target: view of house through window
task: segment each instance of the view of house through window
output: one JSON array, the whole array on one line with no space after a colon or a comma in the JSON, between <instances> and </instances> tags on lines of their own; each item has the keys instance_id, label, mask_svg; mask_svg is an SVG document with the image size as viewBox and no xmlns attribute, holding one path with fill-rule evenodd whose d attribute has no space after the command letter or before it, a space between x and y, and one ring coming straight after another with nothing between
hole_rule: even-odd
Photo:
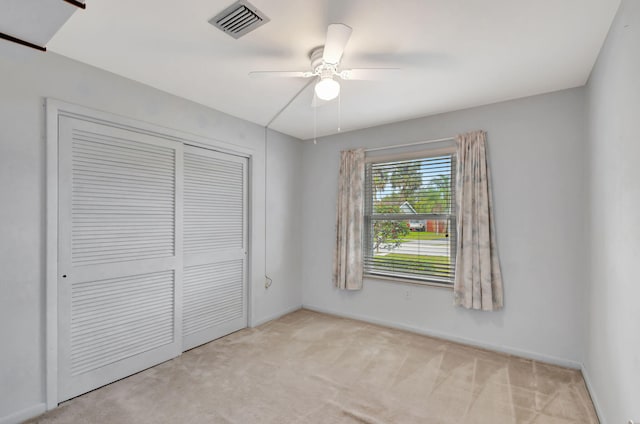
<instances>
[{"instance_id":1,"label":"view of house through window","mask_svg":"<svg viewBox=\"0 0 640 424\"><path fill-rule=\"evenodd\" d=\"M429 282L452 284L455 265L456 232L455 217L455 153L450 153L429 157L367 164L366 173L365 240L365 274Z\"/></svg>"}]
</instances>

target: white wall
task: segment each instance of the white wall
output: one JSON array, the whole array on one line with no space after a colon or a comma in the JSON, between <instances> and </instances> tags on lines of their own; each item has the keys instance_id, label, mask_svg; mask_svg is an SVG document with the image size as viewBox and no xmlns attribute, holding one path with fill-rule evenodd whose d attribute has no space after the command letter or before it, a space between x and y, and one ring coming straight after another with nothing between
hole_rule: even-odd
<instances>
[{"instance_id":1,"label":"white wall","mask_svg":"<svg viewBox=\"0 0 640 424\"><path fill-rule=\"evenodd\" d=\"M304 278L303 303L305 307L411 329L567 365L578 366L581 361L583 309L585 286L583 274L586 238L583 233L585 196L583 172L584 153L586 145L585 127L584 90L580 88L351 132L319 139L316 145L306 141L303 154ZM452 306L452 291L448 289L410 285L366 278L362 292L348 292L335 289L331 284L332 252L335 230L335 210L340 150L360 146L383 146L445 137L476 129L487 130L493 184L498 243L505 287L505 309L499 312L470 311ZM411 299L404 300L407 289Z\"/></svg>"},{"instance_id":2,"label":"white wall","mask_svg":"<svg viewBox=\"0 0 640 424\"><path fill-rule=\"evenodd\" d=\"M49 97L133 118L209 138L216 139L253 149L253 182L251 189L252 264L251 268L252 302L252 323L261 322L300 306L301 300L299 285L301 256L298 249L289 249L298 243L295 234L277 235L270 231L267 245L269 268L275 278L271 290L264 289L265 215L265 164L264 131L261 127L140 84L50 53L45 54L2 41L0 45L0 421L15 421L41 411L45 400L44 377L44 340L45 177L44 98ZM299 213L299 203L290 179L299 173L301 150L300 142L293 138L269 131L269 156L268 194L278 201L269 200L268 224L278 231L281 216L294 223Z\"/></svg>"},{"instance_id":3,"label":"white wall","mask_svg":"<svg viewBox=\"0 0 640 424\"><path fill-rule=\"evenodd\" d=\"M585 366L594 399L600 412L603 424L625 423L630 419L640 422L640 282L638 275L638 262L640 258L640 0L623 0L588 84L588 104L590 153L588 165L590 226L590 279L589 316Z\"/></svg>"}]
</instances>

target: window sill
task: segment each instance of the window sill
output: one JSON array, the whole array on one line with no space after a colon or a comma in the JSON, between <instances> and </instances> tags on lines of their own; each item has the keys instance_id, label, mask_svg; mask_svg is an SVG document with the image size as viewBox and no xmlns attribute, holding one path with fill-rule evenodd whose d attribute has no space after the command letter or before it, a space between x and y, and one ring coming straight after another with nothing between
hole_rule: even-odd
<instances>
[{"instance_id":1,"label":"window sill","mask_svg":"<svg viewBox=\"0 0 640 424\"><path fill-rule=\"evenodd\" d=\"M365 273L364 276L366 278L386 281L396 283L417 285L418 286L427 286L443 288L448 289L453 289L453 284L449 283L434 281L430 281L418 280L406 278L390 276L386 275L372 274Z\"/></svg>"}]
</instances>

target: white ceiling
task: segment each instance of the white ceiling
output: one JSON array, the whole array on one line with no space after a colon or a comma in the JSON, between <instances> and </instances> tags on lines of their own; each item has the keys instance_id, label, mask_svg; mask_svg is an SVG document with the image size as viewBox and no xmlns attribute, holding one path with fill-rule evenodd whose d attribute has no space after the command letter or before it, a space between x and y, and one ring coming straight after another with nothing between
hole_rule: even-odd
<instances>
[{"instance_id":1,"label":"white ceiling","mask_svg":"<svg viewBox=\"0 0 640 424\"><path fill-rule=\"evenodd\" d=\"M75 14L50 42L49 49L61 54L262 125L268 123L307 82L302 79L251 79L246 75L253 70L309 70L308 53L312 48L323 44L327 25L336 21L353 27L353 33L344 55L341 67L398 67L403 69L396 78L383 81L347 81L342 83L341 108L341 127L344 131L583 85L586 81L620 2L615 0L257 0L251 2L272 20L237 41L210 25L207 21L234 0L88 0L86 9ZM272 128L302 139L314 137L314 110L310 106L312 89L311 85L271 124ZM317 109L317 136L338 132L338 105L335 101Z\"/></svg>"}]
</instances>

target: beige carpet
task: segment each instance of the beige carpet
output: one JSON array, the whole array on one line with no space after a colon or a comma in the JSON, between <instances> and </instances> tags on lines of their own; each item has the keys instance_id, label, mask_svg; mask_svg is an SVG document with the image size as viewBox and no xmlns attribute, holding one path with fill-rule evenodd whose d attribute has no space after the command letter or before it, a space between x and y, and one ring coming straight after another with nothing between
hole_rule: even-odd
<instances>
[{"instance_id":1,"label":"beige carpet","mask_svg":"<svg viewBox=\"0 0 640 424\"><path fill-rule=\"evenodd\" d=\"M243 330L185 353L180 357L64 403L58 408L31 421L35 423L400 423L598 423L580 372L524 359L482 350L410 333L302 310L256 328Z\"/></svg>"}]
</instances>

